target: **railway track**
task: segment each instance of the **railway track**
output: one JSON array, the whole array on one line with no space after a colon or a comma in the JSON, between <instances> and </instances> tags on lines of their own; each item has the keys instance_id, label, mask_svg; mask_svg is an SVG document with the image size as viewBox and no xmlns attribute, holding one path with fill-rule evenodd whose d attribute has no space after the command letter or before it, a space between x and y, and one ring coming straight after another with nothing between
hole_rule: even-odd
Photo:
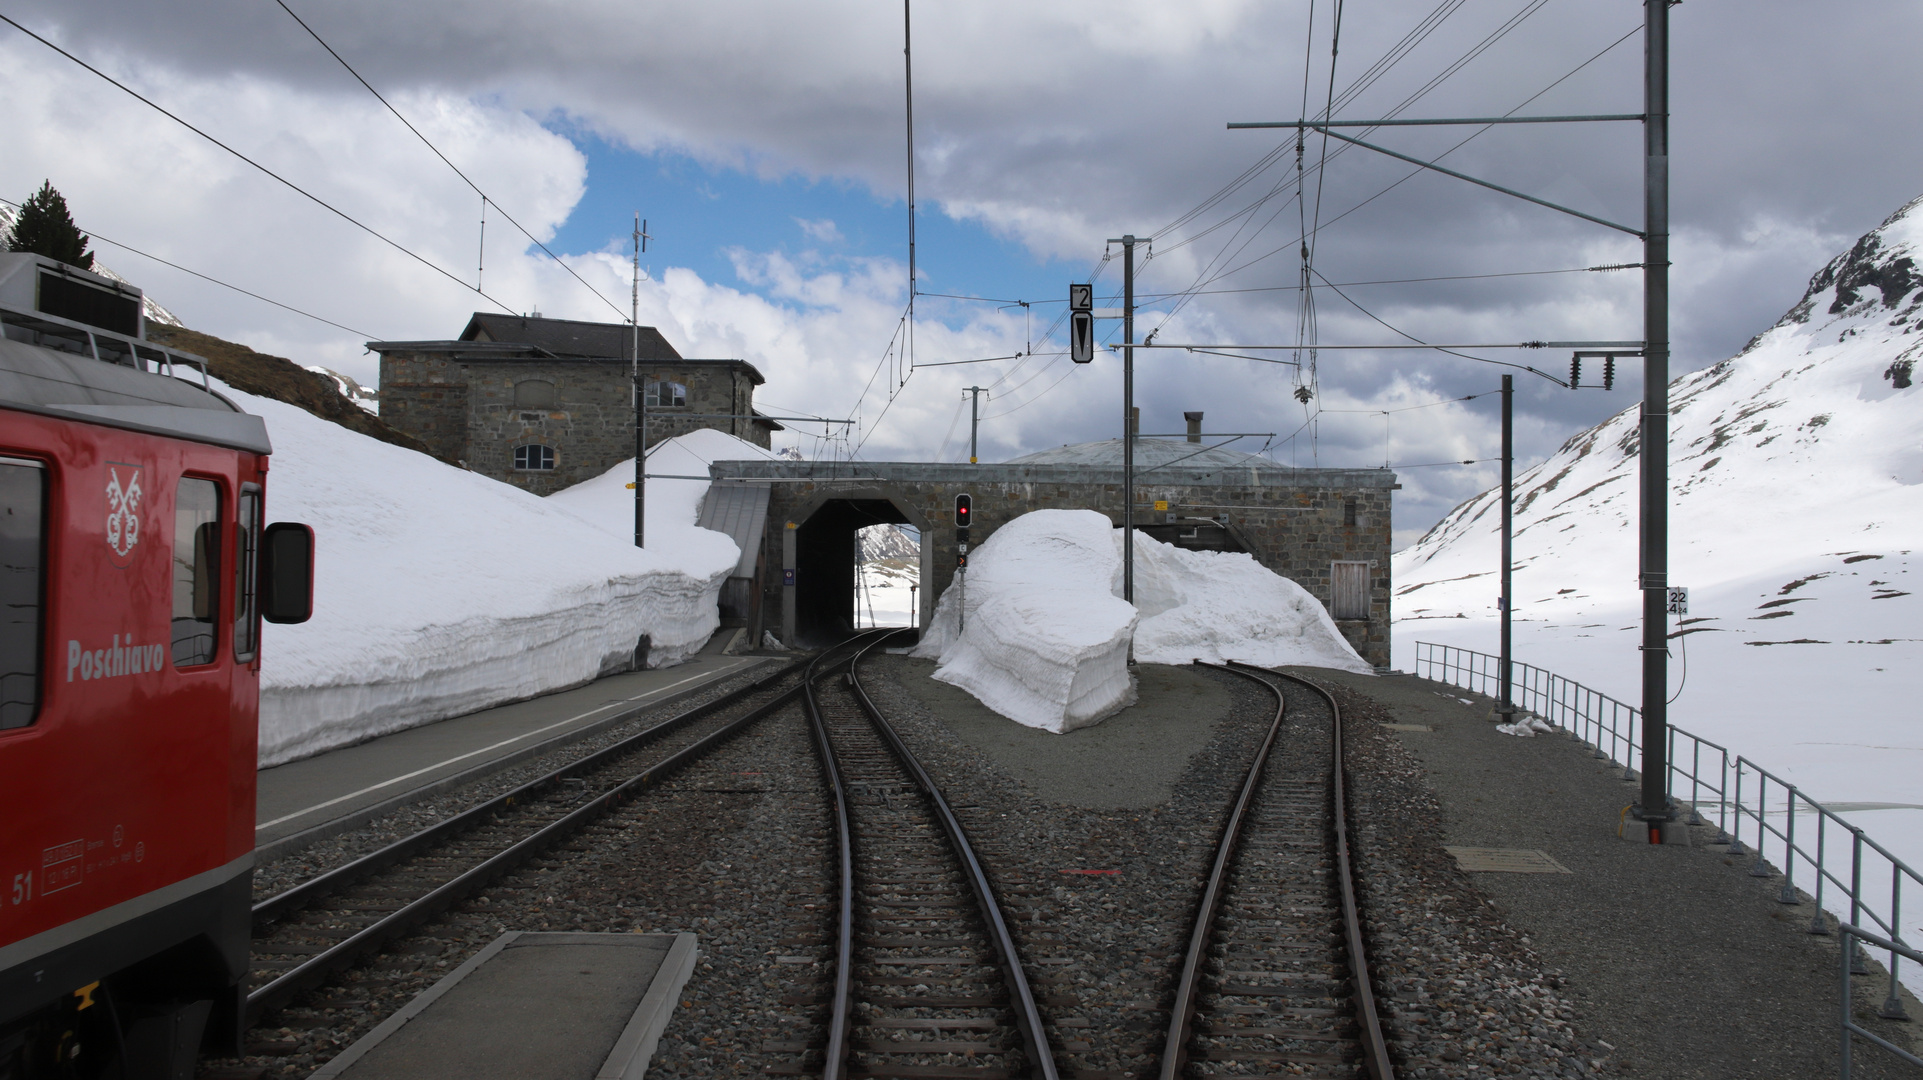
<instances>
[{"instance_id":1,"label":"railway track","mask_svg":"<svg viewBox=\"0 0 1923 1080\"><path fill-rule=\"evenodd\" d=\"M1234 663L1225 669L1268 687L1277 700L1274 719L1224 825L1193 925L1161 1054L1160 1078L1213 1075L1285 1075L1393 1079L1394 1073L1374 1001L1350 858L1340 712L1332 695L1310 681Z\"/></svg>"},{"instance_id":2,"label":"railway track","mask_svg":"<svg viewBox=\"0 0 1923 1080\"><path fill-rule=\"evenodd\" d=\"M833 650L813 662L799 661L720 698L691 709L410 836L255 905L252 954L245 1018L248 1026L388 946L495 881L558 845L705 755L747 727L792 703L801 694L805 670L833 669L847 654Z\"/></svg>"},{"instance_id":3,"label":"railway track","mask_svg":"<svg viewBox=\"0 0 1923 1080\"><path fill-rule=\"evenodd\" d=\"M857 655L843 677L825 670L810 673L804 700L833 804L838 859L834 926L829 928L835 976L826 1023L791 1059L765 1068L770 1075L821 1075L824 1080L864 1078L1002 1080L1019 1076L1056 1080L1056 1066L1039 1011L989 880L962 827L939 790L861 687ZM863 643L864 653L887 635Z\"/></svg>"}]
</instances>

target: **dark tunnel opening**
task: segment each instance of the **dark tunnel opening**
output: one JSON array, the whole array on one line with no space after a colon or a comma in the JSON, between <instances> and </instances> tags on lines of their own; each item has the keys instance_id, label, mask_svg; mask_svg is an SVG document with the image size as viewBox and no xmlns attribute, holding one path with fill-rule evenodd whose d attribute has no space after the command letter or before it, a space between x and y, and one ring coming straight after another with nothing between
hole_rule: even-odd
<instances>
[{"instance_id":1,"label":"dark tunnel opening","mask_svg":"<svg viewBox=\"0 0 1923 1080\"><path fill-rule=\"evenodd\" d=\"M913 524L908 516L887 499L837 499L826 502L795 530L795 643L802 647L822 647L839 641L856 632L858 584L856 568L857 531L865 527L884 524Z\"/></svg>"}]
</instances>

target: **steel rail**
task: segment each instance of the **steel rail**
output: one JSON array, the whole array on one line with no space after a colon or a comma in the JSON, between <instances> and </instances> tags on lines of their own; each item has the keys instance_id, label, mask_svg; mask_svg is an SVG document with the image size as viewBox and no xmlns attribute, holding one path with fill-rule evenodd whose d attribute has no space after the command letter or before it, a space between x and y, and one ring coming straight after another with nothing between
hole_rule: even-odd
<instances>
[{"instance_id":1,"label":"steel rail","mask_svg":"<svg viewBox=\"0 0 1923 1080\"><path fill-rule=\"evenodd\" d=\"M1040 1080L1059 1080L1059 1074L1037 1003L1019 959L1018 952L991 883L962 826L937 785L866 692L859 679L858 664L869 650L890 634L884 634L849 661L850 690L878 732L932 806L963 869L989 932L1033 1075ZM822 1080L840 1080L845 1074L846 1027L852 946L852 864L847 848L848 824L844 813L838 824L843 837L841 943L838 948L837 996L834 1015L843 1026L830 1028L830 1052ZM817 731L825 756L833 756L822 724ZM812 681L808 682L811 719L817 716ZM847 805L837 792L837 808Z\"/></svg>"},{"instance_id":2,"label":"steel rail","mask_svg":"<svg viewBox=\"0 0 1923 1080\"><path fill-rule=\"evenodd\" d=\"M845 786L813 689L816 674L812 664L803 681L803 700L833 803L836 823L839 872L836 978L823 1080L840 1080L844 1070L852 1000L853 894L852 833ZM870 631L876 643L890 635ZM849 661L851 671L859 653Z\"/></svg>"},{"instance_id":3,"label":"steel rail","mask_svg":"<svg viewBox=\"0 0 1923 1080\"><path fill-rule=\"evenodd\" d=\"M1364 1065L1375 1080L1394 1080L1395 1075L1375 1002L1356 896L1347 811L1347 766L1344 750L1341 713L1333 694L1318 684L1301 677L1231 661L1232 667L1262 672L1304 686L1325 700L1332 717L1332 794L1337 870L1345 943L1356 1002L1359 1032L1364 1054Z\"/></svg>"},{"instance_id":4,"label":"steel rail","mask_svg":"<svg viewBox=\"0 0 1923 1080\"><path fill-rule=\"evenodd\" d=\"M792 702L809 685L804 681L535 832L256 989L246 999L243 1027L253 1027L265 1014L288 1003L296 995L321 984L325 979L379 949L382 945L453 906L610 811L615 810L713 750L734 735Z\"/></svg>"},{"instance_id":5,"label":"steel rail","mask_svg":"<svg viewBox=\"0 0 1923 1080\"><path fill-rule=\"evenodd\" d=\"M1185 1074L1188 1040L1215 920L1219 910L1228 872L1240 840L1246 813L1260 784L1271 750L1285 720L1286 700L1281 690L1268 680L1228 667L1196 661L1198 665L1229 672L1267 688L1276 698L1275 714L1222 830L1215 859L1203 891L1177 987L1161 1062L1161 1080L1175 1080Z\"/></svg>"},{"instance_id":6,"label":"steel rail","mask_svg":"<svg viewBox=\"0 0 1923 1080\"><path fill-rule=\"evenodd\" d=\"M806 666L811 661L797 660L758 680L714 700L689 709L647 729L568 764L411 835L257 903L252 910L253 924L256 930L326 896L339 891L477 825L492 814L543 794L566 779L591 771L666 734L763 691ZM644 705L614 719L616 724L649 708Z\"/></svg>"}]
</instances>

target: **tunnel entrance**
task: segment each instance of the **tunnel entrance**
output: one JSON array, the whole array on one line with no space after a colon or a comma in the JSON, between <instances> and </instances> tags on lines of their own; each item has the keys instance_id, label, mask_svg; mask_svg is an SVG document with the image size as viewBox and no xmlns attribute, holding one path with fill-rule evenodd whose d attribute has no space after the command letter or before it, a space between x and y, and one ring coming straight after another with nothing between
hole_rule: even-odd
<instances>
[{"instance_id":1,"label":"tunnel entrance","mask_svg":"<svg viewBox=\"0 0 1923 1080\"><path fill-rule=\"evenodd\" d=\"M841 640L860 627L875 625L884 606L900 606L888 603L876 605L877 575L870 573L865 596L858 567L860 531L877 526L912 525L910 517L890 500L878 498L828 499L795 529L795 645L818 648ZM917 586L924 542L918 531L915 535L916 557L913 566ZM890 625L894 619L879 619L881 625Z\"/></svg>"}]
</instances>

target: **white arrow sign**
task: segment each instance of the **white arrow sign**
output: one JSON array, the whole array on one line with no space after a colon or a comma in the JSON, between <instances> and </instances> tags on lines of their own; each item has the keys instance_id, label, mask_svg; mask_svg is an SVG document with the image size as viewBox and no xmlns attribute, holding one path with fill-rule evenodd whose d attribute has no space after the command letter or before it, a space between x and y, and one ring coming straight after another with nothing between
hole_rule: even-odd
<instances>
[{"instance_id":1,"label":"white arrow sign","mask_svg":"<svg viewBox=\"0 0 1923 1080\"><path fill-rule=\"evenodd\" d=\"M1070 353L1073 363L1086 364L1092 362L1094 351L1094 317L1090 311L1071 311L1069 323Z\"/></svg>"}]
</instances>

